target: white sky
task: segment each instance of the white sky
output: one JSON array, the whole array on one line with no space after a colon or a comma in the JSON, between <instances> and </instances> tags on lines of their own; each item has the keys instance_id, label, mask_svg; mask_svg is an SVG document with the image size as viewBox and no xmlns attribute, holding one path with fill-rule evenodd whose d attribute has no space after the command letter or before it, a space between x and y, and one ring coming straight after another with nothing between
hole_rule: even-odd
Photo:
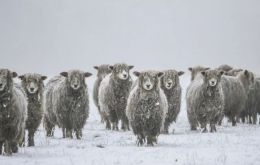
<instances>
[{"instance_id":1,"label":"white sky","mask_svg":"<svg viewBox=\"0 0 260 165\"><path fill-rule=\"evenodd\" d=\"M96 73L92 66L106 63L125 62L136 66L136 70L149 69L161 69L174 68L186 71L189 66L201 64L213 67L223 63L231 64L237 67L247 68L260 74L260 0L254 0L0 0L0 67L15 70L20 74L28 72L38 72L44 74L57 74L62 71L70 69L79 69Z\"/></svg>"}]
</instances>

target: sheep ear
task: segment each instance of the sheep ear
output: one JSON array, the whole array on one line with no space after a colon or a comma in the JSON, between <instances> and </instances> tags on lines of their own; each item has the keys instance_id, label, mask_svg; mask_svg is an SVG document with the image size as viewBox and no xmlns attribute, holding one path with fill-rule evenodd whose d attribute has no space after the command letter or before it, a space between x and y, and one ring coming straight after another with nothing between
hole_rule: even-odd
<instances>
[{"instance_id":1,"label":"sheep ear","mask_svg":"<svg viewBox=\"0 0 260 165\"><path fill-rule=\"evenodd\" d=\"M90 77L92 74L88 72L85 72L84 75L86 77Z\"/></svg>"},{"instance_id":2,"label":"sheep ear","mask_svg":"<svg viewBox=\"0 0 260 165\"><path fill-rule=\"evenodd\" d=\"M20 75L18 78L22 80L24 79L24 75Z\"/></svg>"},{"instance_id":3,"label":"sheep ear","mask_svg":"<svg viewBox=\"0 0 260 165\"><path fill-rule=\"evenodd\" d=\"M137 77L141 76L140 75L140 72L135 71L135 72L132 73Z\"/></svg>"},{"instance_id":4,"label":"sheep ear","mask_svg":"<svg viewBox=\"0 0 260 165\"><path fill-rule=\"evenodd\" d=\"M159 78L163 76L165 74L163 72L159 72L157 75L158 78L159 76Z\"/></svg>"},{"instance_id":5,"label":"sheep ear","mask_svg":"<svg viewBox=\"0 0 260 165\"><path fill-rule=\"evenodd\" d=\"M179 77L180 76L184 74L186 72L180 71L178 73Z\"/></svg>"},{"instance_id":6,"label":"sheep ear","mask_svg":"<svg viewBox=\"0 0 260 165\"><path fill-rule=\"evenodd\" d=\"M100 68L97 66L92 67L97 70Z\"/></svg>"},{"instance_id":7,"label":"sheep ear","mask_svg":"<svg viewBox=\"0 0 260 165\"><path fill-rule=\"evenodd\" d=\"M47 78L47 76L41 76L41 78L42 80L46 80Z\"/></svg>"},{"instance_id":8,"label":"sheep ear","mask_svg":"<svg viewBox=\"0 0 260 165\"><path fill-rule=\"evenodd\" d=\"M115 68L113 66L109 66L109 69L112 70Z\"/></svg>"},{"instance_id":9,"label":"sheep ear","mask_svg":"<svg viewBox=\"0 0 260 165\"><path fill-rule=\"evenodd\" d=\"M60 75L66 77L68 77L68 72L61 72Z\"/></svg>"},{"instance_id":10,"label":"sheep ear","mask_svg":"<svg viewBox=\"0 0 260 165\"><path fill-rule=\"evenodd\" d=\"M244 73L247 77L249 75L249 71L247 70L245 70Z\"/></svg>"},{"instance_id":11,"label":"sheep ear","mask_svg":"<svg viewBox=\"0 0 260 165\"><path fill-rule=\"evenodd\" d=\"M207 72L203 71L200 73L204 76L207 74L205 73Z\"/></svg>"},{"instance_id":12,"label":"sheep ear","mask_svg":"<svg viewBox=\"0 0 260 165\"><path fill-rule=\"evenodd\" d=\"M129 68L129 70L133 69L135 67L131 65L127 67Z\"/></svg>"},{"instance_id":13,"label":"sheep ear","mask_svg":"<svg viewBox=\"0 0 260 165\"><path fill-rule=\"evenodd\" d=\"M18 76L18 74L16 72L12 72L12 77L14 78Z\"/></svg>"},{"instance_id":14,"label":"sheep ear","mask_svg":"<svg viewBox=\"0 0 260 165\"><path fill-rule=\"evenodd\" d=\"M221 76L227 72L221 70L220 72L219 70L219 72Z\"/></svg>"},{"instance_id":15,"label":"sheep ear","mask_svg":"<svg viewBox=\"0 0 260 165\"><path fill-rule=\"evenodd\" d=\"M187 69L190 71L194 70L190 67Z\"/></svg>"}]
</instances>

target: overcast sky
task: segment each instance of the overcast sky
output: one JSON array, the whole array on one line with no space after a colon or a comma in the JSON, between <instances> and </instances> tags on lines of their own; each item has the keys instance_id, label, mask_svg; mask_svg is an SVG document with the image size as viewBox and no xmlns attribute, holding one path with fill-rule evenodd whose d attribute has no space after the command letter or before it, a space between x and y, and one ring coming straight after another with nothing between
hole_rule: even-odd
<instances>
[{"instance_id":1,"label":"overcast sky","mask_svg":"<svg viewBox=\"0 0 260 165\"><path fill-rule=\"evenodd\" d=\"M0 0L0 67L15 70L20 74L28 72L37 72L45 74L55 74L68 69L78 69L95 72L92 66L107 63L125 62L136 66L136 70L149 69L161 69L174 68L187 71L187 67L199 64L214 67L223 63L231 64L236 67L247 68L260 74L260 0L254 0L130 0Z\"/></svg>"}]
</instances>

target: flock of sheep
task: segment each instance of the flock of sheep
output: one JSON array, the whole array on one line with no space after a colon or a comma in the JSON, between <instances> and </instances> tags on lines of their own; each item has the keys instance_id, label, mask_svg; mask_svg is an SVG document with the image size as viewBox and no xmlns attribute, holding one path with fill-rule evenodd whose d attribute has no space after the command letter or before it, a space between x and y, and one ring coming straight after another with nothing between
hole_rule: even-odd
<instances>
[{"instance_id":1,"label":"flock of sheep","mask_svg":"<svg viewBox=\"0 0 260 165\"><path fill-rule=\"evenodd\" d=\"M50 137L54 135L54 128L57 126L62 129L63 138L73 138L74 135L78 139L82 139L82 130L89 115L89 102L88 89L84 78L91 76L91 73L74 70L63 72L58 76L51 78L44 87L44 81L48 78L39 74L27 74L19 76L21 80L21 84L15 84L13 78L18 76L16 72L12 72L7 69L0 69L0 154L10 155L14 153L18 152L18 146L23 146L25 141L25 130L28 130L28 146L34 146L34 135L42 121L46 132L46 136ZM154 145L157 141L158 136L162 133L168 134L170 125L177 120L181 105L181 99L182 91L179 78L184 72L175 70L132 72L137 77L134 82L129 71L134 67L123 63L119 63L114 65L103 65L94 67L97 71L97 79L94 86L93 97L101 118L101 122L105 124L106 129L118 130L121 122L121 129L126 131L132 129L133 133L137 136L137 144L142 145L146 143L148 145ZM191 130L195 130L200 127L206 133L208 124L211 132L216 132L216 125L221 125L224 116L235 126L237 122L247 122L251 124L256 124L257 120L257 115L260 111L260 79L251 72L247 70L235 69L227 65L223 65L215 69L198 66L188 69L191 73L191 81L186 93L187 109L187 114Z\"/></svg>"}]
</instances>

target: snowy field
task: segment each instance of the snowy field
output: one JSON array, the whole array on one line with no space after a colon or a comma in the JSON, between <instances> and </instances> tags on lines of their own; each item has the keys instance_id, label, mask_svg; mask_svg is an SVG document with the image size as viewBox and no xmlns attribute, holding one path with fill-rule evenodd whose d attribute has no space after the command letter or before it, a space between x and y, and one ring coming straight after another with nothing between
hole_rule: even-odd
<instances>
[{"instance_id":1,"label":"snowy field","mask_svg":"<svg viewBox=\"0 0 260 165\"><path fill-rule=\"evenodd\" d=\"M167 165L180 164L194 165L211 164L233 164L240 165L260 164L260 125L254 125L240 124L236 127L232 127L229 123L225 122L222 126L217 128L217 133L207 133L193 132L189 130L189 126L186 115L185 101L183 101L181 113L176 124L174 124L171 130L175 129L174 134L159 136L158 144L153 147L137 147L135 137L132 132L118 132L105 130L104 125L100 124L100 119L92 100L91 96L91 105L90 116L84 130L82 140L70 139L62 139L61 130L56 129L54 138L46 138L42 125L36 135L36 147L28 147L22 148L18 154L15 154L11 157L0 156L0 165L88 165L86 164L99 165L114 164L119 165L121 164L126 165L131 164L135 165L142 164L146 165L159 164ZM189 76L182 77L183 97L189 81ZM87 79L91 94L94 80L94 75L92 79Z\"/></svg>"}]
</instances>

